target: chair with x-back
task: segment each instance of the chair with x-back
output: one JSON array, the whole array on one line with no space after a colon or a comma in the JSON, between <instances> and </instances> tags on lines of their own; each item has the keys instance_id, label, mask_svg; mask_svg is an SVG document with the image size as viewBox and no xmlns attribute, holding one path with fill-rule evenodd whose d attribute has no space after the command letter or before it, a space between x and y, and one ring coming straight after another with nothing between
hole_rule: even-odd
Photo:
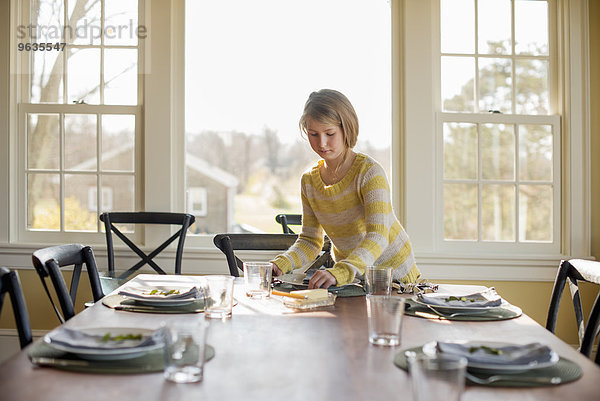
<instances>
[{"instance_id":1,"label":"chair with x-back","mask_svg":"<svg viewBox=\"0 0 600 401\"><path fill-rule=\"evenodd\" d=\"M557 321L560 303L565 285L569 285L572 300L575 314L579 339L580 352L590 358L591 356L593 345L598 337L600 329L600 290L598 293L586 323L585 322L581 299L578 282L585 282L600 285L600 262L580 259L571 259L562 261L559 266L552 293L547 318L546 328L554 333ZM596 353L595 362L600 365L600 352Z\"/></svg>"},{"instance_id":2,"label":"chair with x-back","mask_svg":"<svg viewBox=\"0 0 600 401\"><path fill-rule=\"evenodd\" d=\"M0 267L0 312L1 312L5 294L8 293L10 298L19 337L20 347L23 348L27 345L32 342L32 337L31 328L24 297L18 275L16 271L12 271L4 267Z\"/></svg>"},{"instance_id":3,"label":"chair with x-back","mask_svg":"<svg viewBox=\"0 0 600 401\"><path fill-rule=\"evenodd\" d=\"M181 274L182 257L187 231L190 226L194 223L195 219L194 215L183 213L157 212L108 212L100 214L100 220L104 222L107 247L108 269L109 276L114 277L115 271L113 233L135 253L142 259L117 277L120 279L126 279L132 275L143 266L147 264L155 271L160 274L168 274L153 259L177 239L178 239L174 264L174 274ZM118 225L130 225L128 224L163 225L179 226L179 230L172 235L151 252L147 254L143 251L119 229Z\"/></svg>"},{"instance_id":4,"label":"chair with x-back","mask_svg":"<svg viewBox=\"0 0 600 401\"><path fill-rule=\"evenodd\" d=\"M91 247L78 244L70 244L66 245L61 245L40 249L34 252L32 256L33 264L41 280L45 290L56 313L62 324L75 315L75 303L83 264L86 268L91 288L94 302L96 302L104 296L102 291L94 255ZM61 269L69 266L73 266L73 270L70 285L68 290ZM60 305L61 311L58 310L51 295L46 281L49 276Z\"/></svg>"}]
</instances>

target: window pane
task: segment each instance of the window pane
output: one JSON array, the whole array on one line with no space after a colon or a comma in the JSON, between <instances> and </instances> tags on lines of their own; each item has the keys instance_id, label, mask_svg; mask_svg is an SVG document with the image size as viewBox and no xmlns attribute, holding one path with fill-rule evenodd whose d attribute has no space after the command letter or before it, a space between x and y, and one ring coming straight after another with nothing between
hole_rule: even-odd
<instances>
[{"instance_id":1,"label":"window pane","mask_svg":"<svg viewBox=\"0 0 600 401\"><path fill-rule=\"evenodd\" d=\"M58 169L60 160L60 147L59 116L56 114L28 114L27 129L27 164L29 169Z\"/></svg>"},{"instance_id":2,"label":"window pane","mask_svg":"<svg viewBox=\"0 0 600 401\"><path fill-rule=\"evenodd\" d=\"M475 35L474 0L440 0L441 24L441 51L444 53L474 53Z\"/></svg>"},{"instance_id":3,"label":"window pane","mask_svg":"<svg viewBox=\"0 0 600 401\"><path fill-rule=\"evenodd\" d=\"M102 115L102 164L101 169L104 171L134 171L135 139L135 115Z\"/></svg>"},{"instance_id":4,"label":"window pane","mask_svg":"<svg viewBox=\"0 0 600 401\"><path fill-rule=\"evenodd\" d=\"M478 170L477 163L477 128L475 124L461 123L444 123L444 179L476 179Z\"/></svg>"},{"instance_id":5,"label":"window pane","mask_svg":"<svg viewBox=\"0 0 600 401\"><path fill-rule=\"evenodd\" d=\"M31 103L63 103L63 52L57 51L32 51L31 82L31 88L30 99Z\"/></svg>"},{"instance_id":6,"label":"window pane","mask_svg":"<svg viewBox=\"0 0 600 401\"><path fill-rule=\"evenodd\" d=\"M493 110L497 110L503 113L511 113L512 96L511 61L508 59L492 58L479 58L479 107L482 112Z\"/></svg>"},{"instance_id":7,"label":"window pane","mask_svg":"<svg viewBox=\"0 0 600 401\"><path fill-rule=\"evenodd\" d=\"M100 100L99 92L100 84L100 49L68 49L70 56L68 60L67 77L67 90L69 103L82 101L88 104L98 104Z\"/></svg>"},{"instance_id":8,"label":"window pane","mask_svg":"<svg viewBox=\"0 0 600 401\"><path fill-rule=\"evenodd\" d=\"M449 240L477 240L478 236L478 197L476 184L444 184L444 239Z\"/></svg>"},{"instance_id":9,"label":"window pane","mask_svg":"<svg viewBox=\"0 0 600 401\"><path fill-rule=\"evenodd\" d=\"M64 163L65 169L70 170L86 170L97 171L97 155L96 148L97 119L96 115L86 114L65 114L64 118L65 132L65 141L64 146L65 150Z\"/></svg>"},{"instance_id":10,"label":"window pane","mask_svg":"<svg viewBox=\"0 0 600 401\"><path fill-rule=\"evenodd\" d=\"M27 174L27 185L28 189L27 196L27 230L60 230L60 176L57 174Z\"/></svg>"},{"instance_id":11,"label":"window pane","mask_svg":"<svg viewBox=\"0 0 600 401\"><path fill-rule=\"evenodd\" d=\"M137 49L106 49L104 52L104 104L110 104L133 105L137 104L138 93L137 92Z\"/></svg>"},{"instance_id":12,"label":"window pane","mask_svg":"<svg viewBox=\"0 0 600 401\"><path fill-rule=\"evenodd\" d=\"M515 156L515 140L514 129L512 125L508 126L503 124L484 124L481 128L482 175L482 179L503 180L514 180L515 176L514 172Z\"/></svg>"},{"instance_id":13,"label":"window pane","mask_svg":"<svg viewBox=\"0 0 600 401\"><path fill-rule=\"evenodd\" d=\"M475 70L475 59L471 57L449 57L443 56L441 59L441 78L443 111L474 112Z\"/></svg>"},{"instance_id":14,"label":"window pane","mask_svg":"<svg viewBox=\"0 0 600 401\"><path fill-rule=\"evenodd\" d=\"M65 174L65 195L64 206L65 210L64 215L64 229L67 231L97 231L97 211L94 204L88 203L88 196L89 188L97 188L97 176L85 174Z\"/></svg>"},{"instance_id":15,"label":"window pane","mask_svg":"<svg viewBox=\"0 0 600 401\"><path fill-rule=\"evenodd\" d=\"M552 130L551 126L545 125L521 125L519 128L519 166L520 172L519 176L521 180L532 181L551 181L553 176L553 168L552 157L553 145Z\"/></svg>"},{"instance_id":16,"label":"window pane","mask_svg":"<svg viewBox=\"0 0 600 401\"><path fill-rule=\"evenodd\" d=\"M512 52L511 43L511 0L478 0L478 52L485 54L509 54ZM456 22L465 22L460 19Z\"/></svg>"},{"instance_id":17,"label":"window pane","mask_svg":"<svg viewBox=\"0 0 600 401\"><path fill-rule=\"evenodd\" d=\"M104 32L105 36L105 45L138 45L138 0L121 0L119 1L105 1L105 28Z\"/></svg>"},{"instance_id":18,"label":"window pane","mask_svg":"<svg viewBox=\"0 0 600 401\"><path fill-rule=\"evenodd\" d=\"M135 188L133 175L103 175L102 180L101 209L99 213L110 211L116 211L129 212L135 210Z\"/></svg>"},{"instance_id":19,"label":"window pane","mask_svg":"<svg viewBox=\"0 0 600 401\"><path fill-rule=\"evenodd\" d=\"M99 45L101 41L101 2L94 0L67 0L68 7L69 25L67 28L67 34L68 42L78 45Z\"/></svg>"},{"instance_id":20,"label":"window pane","mask_svg":"<svg viewBox=\"0 0 600 401\"><path fill-rule=\"evenodd\" d=\"M548 55L548 5L547 1L531 0L515 0L515 50L517 54Z\"/></svg>"},{"instance_id":21,"label":"window pane","mask_svg":"<svg viewBox=\"0 0 600 401\"><path fill-rule=\"evenodd\" d=\"M186 74L185 78L186 160L186 191L195 188L207 188L207 216L197 216L196 232L249 231L282 232L275 220L277 213L301 213L299 185L302 172L319 160L299 131L298 122L305 102L311 92L324 88L336 89L345 94L353 104L360 121L357 151L367 153L387 168L390 159L391 125L391 36L390 9L387 1L306 0L297 8L277 0L234 0L223 2L208 0L186 0ZM193 210L193 203L187 191L188 210Z\"/></svg>"},{"instance_id":22,"label":"window pane","mask_svg":"<svg viewBox=\"0 0 600 401\"><path fill-rule=\"evenodd\" d=\"M549 114L548 69L548 62L543 60L527 59L515 60L516 76L516 112L519 114Z\"/></svg>"},{"instance_id":23,"label":"window pane","mask_svg":"<svg viewBox=\"0 0 600 401\"><path fill-rule=\"evenodd\" d=\"M514 241L515 237L515 192L514 185L482 185L482 239L489 241Z\"/></svg>"},{"instance_id":24,"label":"window pane","mask_svg":"<svg viewBox=\"0 0 600 401\"><path fill-rule=\"evenodd\" d=\"M520 185L519 190L519 241L552 241L553 225L552 213L553 213L552 201L553 197L552 187L549 185Z\"/></svg>"}]
</instances>

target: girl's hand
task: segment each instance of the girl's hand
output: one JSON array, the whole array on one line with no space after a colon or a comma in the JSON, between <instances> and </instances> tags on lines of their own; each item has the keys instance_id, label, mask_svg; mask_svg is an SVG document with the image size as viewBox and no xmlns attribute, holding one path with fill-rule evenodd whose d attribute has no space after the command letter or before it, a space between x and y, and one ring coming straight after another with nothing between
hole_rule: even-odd
<instances>
[{"instance_id":1,"label":"girl's hand","mask_svg":"<svg viewBox=\"0 0 600 401\"><path fill-rule=\"evenodd\" d=\"M278 268L278 266L273 263L271 263L272 267L272 272L273 276L278 276L282 275L282 271Z\"/></svg>"},{"instance_id":2,"label":"girl's hand","mask_svg":"<svg viewBox=\"0 0 600 401\"><path fill-rule=\"evenodd\" d=\"M336 284L337 282L336 278L327 270L317 270L313 275L310 280L308 286L309 289L322 288L328 288Z\"/></svg>"}]
</instances>

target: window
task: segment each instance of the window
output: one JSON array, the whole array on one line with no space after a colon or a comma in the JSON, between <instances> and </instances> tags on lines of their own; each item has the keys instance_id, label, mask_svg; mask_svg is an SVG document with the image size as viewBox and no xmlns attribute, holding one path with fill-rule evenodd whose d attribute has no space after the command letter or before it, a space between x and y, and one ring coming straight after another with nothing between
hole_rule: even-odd
<instances>
[{"instance_id":1,"label":"window","mask_svg":"<svg viewBox=\"0 0 600 401\"><path fill-rule=\"evenodd\" d=\"M390 4L385 0L314 0L297 2L295 6L278 0L229 1L187 0L186 4L185 61L185 111L186 190L196 187L207 187L209 214L196 214L196 233L209 233L240 231L263 232L282 232L274 217L280 213L301 213L300 175L318 159L300 133L298 122L305 102L311 92L323 88L336 89L346 94L356 109L361 124L357 150L371 155L390 171L391 120L391 27Z\"/></svg>"},{"instance_id":2,"label":"window","mask_svg":"<svg viewBox=\"0 0 600 401\"><path fill-rule=\"evenodd\" d=\"M406 0L403 9L404 123L402 135L406 158L406 203L407 229L411 236L420 266L439 277L505 279L553 279L556 260L567 255L589 256L589 206L586 199L589 186L585 169L585 142L589 140L588 113L587 52L573 43L587 43L583 27L587 18L585 2L514 0Z\"/></svg>"},{"instance_id":3,"label":"window","mask_svg":"<svg viewBox=\"0 0 600 401\"><path fill-rule=\"evenodd\" d=\"M550 91L550 74L553 49L549 47L549 1L513 0L440 0L440 58L441 106L439 132L441 195L441 239L447 247L469 246L514 245L513 250L524 244L553 244L557 251L560 216L560 176L557 162L560 157L560 119L550 114L550 106L557 94Z\"/></svg>"},{"instance_id":4,"label":"window","mask_svg":"<svg viewBox=\"0 0 600 401\"><path fill-rule=\"evenodd\" d=\"M132 211L139 200L136 181L140 163L138 148L141 116L139 74L140 47L145 34L138 20L139 9L138 0L111 1L101 0L38 0L20 2L21 19L17 28L18 54L18 110L19 202L21 208L18 235L20 239L43 240L58 232L68 238L70 232L73 238L84 233L100 233L98 214L107 210Z\"/></svg>"}]
</instances>

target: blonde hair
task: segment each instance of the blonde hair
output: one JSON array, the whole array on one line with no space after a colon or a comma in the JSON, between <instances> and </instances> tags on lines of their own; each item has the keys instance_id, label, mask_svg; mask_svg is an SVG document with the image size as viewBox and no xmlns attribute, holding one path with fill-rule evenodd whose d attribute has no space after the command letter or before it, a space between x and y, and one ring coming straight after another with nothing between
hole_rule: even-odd
<instances>
[{"instance_id":1,"label":"blonde hair","mask_svg":"<svg viewBox=\"0 0 600 401\"><path fill-rule=\"evenodd\" d=\"M319 123L335 125L342 129L346 150L352 149L356 145L359 129L358 117L352 105L346 96L336 90L328 89L323 89L311 93L305 104L303 113L300 119L299 124L301 131L307 135L307 123L309 118Z\"/></svg>"}]
</instances>

